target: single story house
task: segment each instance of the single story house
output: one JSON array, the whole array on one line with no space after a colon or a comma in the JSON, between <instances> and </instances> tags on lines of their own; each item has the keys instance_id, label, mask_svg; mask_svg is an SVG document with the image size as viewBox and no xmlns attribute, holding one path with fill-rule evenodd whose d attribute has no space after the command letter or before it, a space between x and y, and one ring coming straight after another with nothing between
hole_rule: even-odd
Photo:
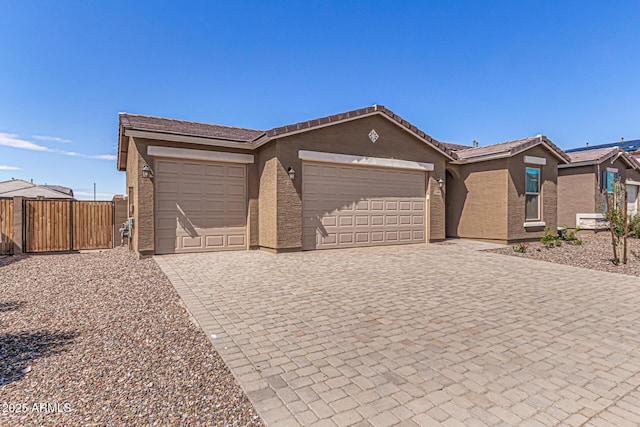
<instances>
[{"instance_id":1,"label":"single story house","mask_svg":"<svg viewBox=\"0 0 640 427\"><path fill-rule=\"evenodd\" d=\"M63 199L74 199L73 192L70 188L61 186L43 185L39 185L20 179L13 179L6 181L0 182L0 198L11 198L15 196L19 196L27 198Z\"/></svg>"},{"instance_id":2,"label":"single story house","mask_svg":"<svg viewBox=\"0 0 640 427\"><path fill-rule=\"evenodd\" d=\"M140 255L230 250L264 249L278 252L442 241L446 236L506 242L540 239L546 226L554 229L557 225L557 165L569 163L569 158L545 136L539 136L481 147L439 142L383 106L374 106L264 131L123 113L119 114L118 169L126 172L128 214L133 219L130 246Z\"/></svg>"},{"instance_id":3,"label":"single story house","mask_svg":"<svg viewBox=\"0 0 640 427\"><path fill-rule=\"evenodd\" d=\"M568 164L560 165L558 175L558 223L572 228L579 227L587 229L596 229L606 226L603 213L606 208L606 192L610 192L615 181L625 184L628 196L628 212L634 216L638 211L638 187L640 187L640 163L632 155L616 146L574 151L570 150L566 152L572 161Z\"/></svg>"},{"instance_id":4,"label":"single story house","mask_svg":"<svg viewBox=\"0 0 640 427\"><path fill-rule=\"evenodd\" d=\"M442 241L445 237L445 198L443 190L447 163L457 160L453 151L383 106L373 106L264 131L120 113L117 168L125 173L130 216L133 220L131 247L141 256L160 254L260 248L275 252Z\"/></svg>"},{"instance_id":5,"label":"single story house","mask_svg":"<svg viewBox=\"0 0 640 427\"><path fill-rule=\"evenodd\" d=\"M467 238L507 243L540 239L546 226L554 231L557 226L557 194L558 165L568 164L569 160L565 153L543 135L479 147L450 146L457 158L446 165L446 236L451 237Z\"/></svg>"}]
</instances>

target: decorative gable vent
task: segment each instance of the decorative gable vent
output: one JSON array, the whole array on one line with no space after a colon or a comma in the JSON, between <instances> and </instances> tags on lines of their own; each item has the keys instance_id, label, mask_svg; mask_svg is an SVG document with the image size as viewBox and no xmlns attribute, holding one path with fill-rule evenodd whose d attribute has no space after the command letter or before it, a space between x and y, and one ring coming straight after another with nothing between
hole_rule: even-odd
<instances>
[{"instance_id":1,"label":"decorative gable vent","mask_svg":"<svg viewBox=\"0 0 640 427\"><path fill-rule=\"evenodd\" d=\"M369 132L368 136L370 140L374 143L378 140L379 136L375 130L376 129L373 129Z\"/></svg>"}]
</instances>

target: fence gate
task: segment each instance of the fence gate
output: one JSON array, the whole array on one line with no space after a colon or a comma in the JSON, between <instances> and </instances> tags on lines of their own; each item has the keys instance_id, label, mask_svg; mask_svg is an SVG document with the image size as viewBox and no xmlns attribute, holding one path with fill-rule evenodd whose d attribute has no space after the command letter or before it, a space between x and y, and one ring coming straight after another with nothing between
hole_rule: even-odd
<instances>
[{"instance_id":1,"label":"fence gate","mask_svg":"<svg viewBox=\"0 0 640 427\"><path fill-rule=\"evenodd\" d=\"M0 255L12 254L14 241L13 240L13 198L0 198Z\"/></svg>"},{"instance_id":2,"label":"fence gate","mask_svg":"<svg viewBox=\"0 0 640 427\"><path fill-rule=\"evenodd\" d=\"M63 251L86 249L100 249L113 247L113 202L72 201L64 200L23 200L25 252L40 252Z\"/></svg>"}]
</instances>

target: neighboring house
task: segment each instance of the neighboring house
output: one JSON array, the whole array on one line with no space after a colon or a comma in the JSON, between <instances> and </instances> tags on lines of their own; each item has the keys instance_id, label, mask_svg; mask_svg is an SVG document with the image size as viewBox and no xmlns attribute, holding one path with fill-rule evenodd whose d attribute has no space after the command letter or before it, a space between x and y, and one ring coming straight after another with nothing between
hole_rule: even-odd
<instances>
[{"instance_id":1,"label":"neighboring house","mask_svg":"<svg viewBox=\"0 0 640 427\"><path fill-rule=\"evenodd\" d=\"M19 196L27 198L63 199L73 199L73 191L66 187L59 186L37 185L30 182L19 179L13 179L8 181L0 182L0 198Z\"/></svg>"},{"instance_id":2,"label":"neighboring house","mask_svg":"<svg viewBox=\"0 0 640 427\"><path fill-rule=\"evenodd\" d=\"M156 254L261 248L277 252L442 241L445 237L445 202L442 190L446 164L457 159L451 150L383 106L377 105L331 116L263 131L128 114L119 114L118 169L126 172L129 215L133 217L132 248L141 256Z\"/></svg>"},{"instance_id":3,"label":"neighboring house","mask_svg":"<svg viewBox=\"0 0 640 427\"><path fill-rule=\"evenodd\" d=\"M539 136L479 147L454 146L456 159L447 165L446 182L446 236L485 240L507 243L538 239L543 235L545 226L555 231L557 224L557 181L558 165L570 163L566 154L545 137Z\"/></svg>"},{"instance_id":4,"label":"neighboring house","mask_svg":"<svg viewBox=\"0 0 640 427\"><path fill-rule=\"evenodd\" d=\"M558 187L558 223L572 228L579 226L586 229L596 229L606 226L603 213L606 206L605 193L611 191L616 180L626 185L628 196L628 212L634 216L638 210L638 188L640 184L640 164L634 157L617 146L603 147L598 148L567 150L567 155L571 158L571 163L559 166Z\"/></svg>"}]
</instances>

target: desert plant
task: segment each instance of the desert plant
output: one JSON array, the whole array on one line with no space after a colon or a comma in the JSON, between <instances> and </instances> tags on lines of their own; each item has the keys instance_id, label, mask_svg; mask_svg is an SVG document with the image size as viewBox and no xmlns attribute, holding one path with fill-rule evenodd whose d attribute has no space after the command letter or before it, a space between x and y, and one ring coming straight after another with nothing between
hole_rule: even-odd
<instances>
[{"instance_id":1,"label":"desert plant","mask_svg":"<svg viewBox=\"0 0 640 427\"><path fill-rule=\"evenodd\" d=\"M629 219L628 228L628 233L630 237L639 238L640 238L640 214L635 215Z\"/></svg>"},{"instance_id":2,"label":"desert plant","mask_svg":"<svg viewBox=\"0 0 640 427\"><path fill-rule=\"evenodd\" d=\"M562 240L557 232L551 231L548 226L544 228L544 233L545 233L542 237L540 241L545 247L550 248L561 246Z\"/></svg>"},{"instance_id":3,"label":"desert plant","mask_svg":"<svg viewBox=\"0 0 640 427\"><path fill-rule=\"evenodd\" d=\"M604 218L608 221L612 239L613 260L615 265L626 264L627 260L627 242L628 228L627 205L626 190L625 185L621 183L618 178L612 185L611 191L605 189L606 205L606 209L604 212Z\"/></svg>"},{"instance_id":4,"label":"desert plant","mask_svg":"<svg viewBox=\"0 0 640 427\"><path fill-rule=\"evenodd\" d=\"M514 252L521 253L526 253L528 248L527 244L525 243L520 243L514 246L513 247Z\"/></svg>"},{"instance_id":5,"label":"desert plant","mask_svg":"<svg viewBox=\"0 0 640 427\"><path fill-rule=\"evenodd\" d=\"M567 226L563 226L561 230L563 231L560 233L561 239L569 244L574 245L583 245L584 241L578 238L576 234L577 231L579 231L579 226L578 228L577 226L575 230L569 230Z\"/></svg>"}]
</instances>

